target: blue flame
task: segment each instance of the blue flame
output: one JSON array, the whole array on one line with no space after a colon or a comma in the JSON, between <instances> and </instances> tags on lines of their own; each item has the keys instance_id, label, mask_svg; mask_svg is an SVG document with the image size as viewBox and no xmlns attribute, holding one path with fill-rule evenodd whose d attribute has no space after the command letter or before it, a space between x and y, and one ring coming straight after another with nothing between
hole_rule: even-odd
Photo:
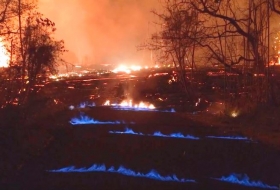
<instances>
[{"instance_id":1,"label":"blue flame","mask_svg":"<svg viewBox=\"0 0 280 190\"><path fill-rule=\"evenodd\" d=\"M80 173L89 172L102 172L117 173L128 176L137 177L141 177L146 178L163 181L171 181L185 183L189 182L196 183L196 181L192 179L183 179L185 178L180 179L175 175L163 176L156 171L157 170L152 170L146 174L140 173L141 172L136 172L130 169L124 168L126 167L121 166L117 169L116 170L113 166L107 169L107 168L104 163L101 165L95 164L88 168L82 167L84 168L75 168L75 166L72 166L63 168L56 170L48 170L48 172L66 173L73 172L82 172Z\"/></svg>"},{"instance_id":2,"label":"blue flame","mask_svg":"<svg viewBox=\"0 0 280 190\"><path fill-rule=\"evenodd\" d=\"M155 131L157 132L154 132L154 134L150 136L166 137L171 138L182 138L187 139L198 140L201 138L190 135L185 135L181 133L172 133L168 135L163 134L159 131Z\"/></svg>"},{"instance_id":3,"label":"blue flame","mask_svg":"<svg viewBox=\"0 0 280 190\"><path fill-rule=\"evenodd\" d=\"M132 130L133 129L126 128L126 130L124 132L120 131L109 131L109 133L118 134L124 134L139 135L143 135L143 133L137 133Z\"/></svg>"},{"instance_id":4,"label":"blue flame","mask_svg":"<svg viewBox=\"0 0 280 190\"><path fill-rule=\"evenodd\" d=\"M152 134L144 134L139 132L135 132L131 129L130 128L126 128L125 131L109 131L109 133L116 134L128 134L133 135L150 136L158 137L175 138L180 138L187 139L198 140L201 138L191 135L185 135L181 133L179 133L163 134L159 131L157 131ZM246 137L236 136L206 136L206 138L222 139L237 140L241 140L252 141L252 140Z\"/></svg>"},{"instance_id":5,"label":"blue flame","mask_svg":"<svg viewBox=\"0 0 280 190\"><path fill-rule=\"evenodd\" d=\"M69 108L70 110L74 110L75 107L72 105L70 105Z\"/></svg>"},{"instance_id":6,"label":"blue flame","mask_svg":"<svg viewBox=\"0 0 280 190\"><path fill-rule=\"evenodd\" d=\"M163 134L159 131L157 131L152 134L146 134L134 132L132 129L126 128L126 130L122 132L123 131L109 131L109 133L120 134L127 134L136 135L140 135L159 137L177 138L183 138L188 139L197 140L200 138L190 135L184 135L181 133L172 133L168 135Z\"/></svg>"},{"instance_id":7,"label":"blue flame","mask_svg":"<svg viewBox=\"0 0 280 190\"><path fill-rule=\"evenodd\" d=\"M171 110L164 110L161 112L166 112L175 113L176 112L174 108L171 108Z\"/></svg>"},{"instance_id":8,"label":"blue flame","mask_svg":"<svg viewBox=\"0 0 280 190\"><path fill-rule=\"evenodd\" d=\"M94 107L97 105L93 102L91 103L87 102L83 102L81 103L76 107L82 109L83 109L87 107Z\"/></svg>"},{"instance_id":9,"label":"blue flame","mask_svg":"<svg viewBox=\"0 0 280 190\"><path fill-rule=\"evenodd\" d=\"M169 110L164 110L154 109L139 107L122 106L117 105L113 104L112 105L111 107L115 110L131 111L143 111L158 112L165 112L174 113L176 112L174 108L173 108Z\"/></svg>"},{"instance_id":10,"label":"blue flame","mask_svg":"<svg viewBox=\"0 0 280 190\"><path fill-rule=\"evenodd\" d=\"M144 108L140 108L128 107L114 106L113 105L113 109L116 110L132 111L156 111L154 109Z\"/></svg>"},{"instance_id":11,"label":"blue flame","mask_svg":"<svg viewBox=\"0 0 280 190\"><path fill-rule=\"evenodd\" d=\"M222 139L237 140L248 140L249 142L250 139L246 137L238 136L207 136L207 138L211 138Z\"/></svg>"},{"instance_id":12,"label":"blue flame","mask_svg":"<svg viewBox=\"0 0 280 190\"><path fill-rule=\"evenodd\" d=\"M86 102L81 102L83 103L79 103L81 104L77 107L82 109L85 108L86 108L87 105Z\"/></svg>"},{"instance_id":13,"label":"blue flame","mask_svg":"<svg viewBox=\"0 0 280 190\"><path fill-rule=\"evenodd\" d=\"M95 102L91 102L93 103L88 103L87 106L90 107L95 107L96 106Z\"/></svg>"},{"instance_id":14,"label":"blue flame","mask_svg":"<svg viewBox=\"0 0 280 190\"><path fill-rule=\"evenodd\" d=\"M92 103L86 102L82 102L77 106L76 107L76 108L81 109L83 109L87 107L95 107L96 105L93 101ZM75 106L71 105L69 107L70 110L74 110L75 108Z\"/></svg>"},{"instance_id":15,"label":"blue flame","mask_svg":"<svg viewBox=\"0 0 280 190\"><path fill-rule=\"evenodd\" d=\"M237 184L245 186L254 187L262 188L273 189L278 189L278 187L274 186L270 186L260 181L254 181L250 180L247 174L237 174L233 173L227 177L215 178L214 179L225 182Z\"/></svg>"},{"instance_id":16,"label":"blue flame","mask_svg":"<svg viewBox=\"0 0 280 190\"><path fill-rule=\"evenodd\" d=\"M93 124L125 124L125 122L123 121L106 121L106 122L95 120L94 119L89 117L90 116L86 116L81 114L80 117L76 117L71 119L70 123L73 125L78 125ZM136 124L133 122L129 123L132 124Z\"/></svg>"}]
</instances>

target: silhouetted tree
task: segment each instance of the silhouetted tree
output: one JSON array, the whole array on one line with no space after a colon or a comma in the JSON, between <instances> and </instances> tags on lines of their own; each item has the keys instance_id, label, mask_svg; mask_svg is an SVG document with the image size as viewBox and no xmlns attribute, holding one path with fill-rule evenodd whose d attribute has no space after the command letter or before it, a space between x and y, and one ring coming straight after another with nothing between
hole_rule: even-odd
<instances>
[{"instance_id":1,"label":"silhouetted tree","mask_svg":"<svg viewBox=\"0 0 280 190\"><path fill-rule=\"evenodd\" d=\"M161 13L154 11L153 12L159 19L161 23L158 23L160 27L160 31L152 35L152 39L147 45L148 48L152 50L156 50L161 52L161 58L166 59L164 61L171 60L179 75L179 80L188 96L192 97L191 89L189 85L190 81L186 81L186 68L189 67L194 68L194 49L199 38L200 33L203 28L202 23L198 18L197 13L188 4L178 0L166 0L163 5L164 11Z\"/></svg>"},{"instance_id":2,"label":"silhouetted tree","mask_svg":"<svg viewBox=\"0 0 280 190\"><path fill-rule=\"evenodd\" d=\"M6 20L7 14L8 9L10 4L12 0L1 0L0 3L0 23L2 23Z\"/></svg>"},{"instance_id":3,"label":"silhouetted tree","mask_svg":"<svg viewBox=\"0 0 280 190\"><path fill-rule=\"evenodd\" d=\"M272 102L275 106L277 102L274 91L273 77L271 77L269 63L271 59L271 56L269 52L270 47L269 43L270 33L269 22L271 15L271 10L276 10L270 5L276 1L260 0L251 0L244 2L226 0L217 2L213 2L212 0L200 0L190 2L194 9L205 16L209 16L209 21L214 21L217 23L212 25L216 28L216 35L209 34L207 44L201 44L202 46L207 48L211 53L211 57L237 73L242 77L242 81L234 97L239 96L240 91L244 91L248 93L247 99L242 106L250 104L254 107ZM219 39L219 47L218 49L214 39L215 38ZM236 50L235 56L232 56L234 51L234 45ZM253 110L251 108L247 110Z\"/></svg>"},{"instance_id":4,"label":"silhouetted tree","mask_svg":"<svg viewBox=\"0 0 280 190\"><path fill-rule=\"evenodd\" d=\"M4 70L7 72L5 76L9 78L5 83L9 83L5 102L8 104L17 102L18 105L24 105L32 94L35 92L35 87L41 80L45 79L51 73L55 73L57 64L61 60L60 55L65 51L64 46L64 42L55 40L53 36L56 29L54 23L37 12L35 8L36 4L33 4L33 1L23 0L15 0L11 2L9 9L9 16L5 21L5 30L6 30L4 38L7 43L6 47L10 54L10 67Z\"/></svg>"},{"instance_id":5,"label":"silhouetted tree","mask_svg":"<svg viewBox=\"0 0 280 190\"><path fill-rule=\"evenodd\" d=\"M280 1L278 0L267 0L270 6L270 9L275 12L275 13L280 14Z\"/></svg>"},{"instance_id":6,"label":"silhouetted tree","mask_svg":"<svg viewBox=\"0 0 280 190\"><path fill-rule=\"evenodd\" d=\"M39 80L44 80L51 74L55 74L57 65L60 60L60 55L65 52L64 45L64 41L56 41L52 36L56 29L55 27L55 23L44 17L39 13L32 13L27 17L25 29L23 33L23 37L24 57L26 57L27 82L28 83L27 90L28 95L31 89L34 89L35 85L42 81Z\"/></svg>"},{"instance_id":7,"label":"silhouetted tree","mask_svg":"<svg viewBox=\"0 0 280 190\"><path fill-rule=\"evenodd\" d=\"M10 56L9 64L8 68L2 70L2 80L6 82L2 83L5 90L2 97L6 97L4 101L7 104L11 104L19 100L19 95L23 90L24 80L19 81L20 78L26 78L23 76L24 70L22 64L22 58L20 48L21 47L20 42L22 38L21 34L22 34L23 27L21 23L21 19L25 17L27 12L35 9L36 3L32 0L1 0L0 7L1 20L0 23L0 34L1 38L5 43L6 48Z\"/></svg>"},{"instance_id":8,"label":"silhouetted tree","mask_svg":"<svg viewBox=\"0 0 280 190\"><path fill-rule=\"evenodd\" d=\"M159 24L160 32L152 36L152 43L148 45L155 50L163 50L165 56L173 58L175 66L183 71L188 52L191 52L191 46L204 51L205 61L210 62L224 66L225 70L225 78L232 78L232 76L227 77L227 72L233 72L237 73L236 78L240 81L236 85L235 98L240 95L241 90L248 93L246 102L250 102L255 105L269 103L273 95L271 90L272 86L273 78L271 78L269 63L271 58L269 51L270 47L269 42L270 38L269 22L272 12L278 13L279 8L275 1L263 0L236 1L228 0L223 0L219 1L213 0L199 0L195 1L187 0L181 1L177 0L167 0L163 2L164 13L153 12L163 21Z\"/></svg>"}]
</instances>

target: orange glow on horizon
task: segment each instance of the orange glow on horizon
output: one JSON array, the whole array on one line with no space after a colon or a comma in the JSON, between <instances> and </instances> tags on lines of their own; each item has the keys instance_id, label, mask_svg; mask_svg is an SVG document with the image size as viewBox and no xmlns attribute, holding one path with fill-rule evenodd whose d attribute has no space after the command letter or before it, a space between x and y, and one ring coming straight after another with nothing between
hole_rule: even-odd
<instances>
[{"instance_id":1,"label":"orange glow on horizon","mask_svg":"<svg viewBox=\"0 0 280 190\"><path fill-rule=\"evenodd\" d=\"M129 74L133 71L139 71L143 68L141 66L137 66L133 65L129 67L124 65L121 65L119 66L113 70L114 73L123 72L127 73L128 74Z\"/></svg>"},{"instance_id":2,"label":"orange glow on horizon","mask_svg":"<svg viewBox=\"0 0 280 190\"><path fill-rule=\"evenodd\" d=\"M9 62L10 58L7 51L1 38L0 39L0 67L7 67L9 66Z\"/></svg>"},{"instance_id":3,"label":"orange glow on horizon","mask_svg":"<svg viewBox=\"0 0 280 190\"><path fill-rule=\"evenodd\" d=\"M78 63L85 67L95 68L95 66L100 67L105 66L102 64L116 64L120 62L126 61L130 62L135 60L140 61L141 65L154 63L150 55L150 51L138 51L136 47L146 41L148 36L156 31L152 23L158 18L151 14L151 10L162 8L158 0L125 1L107 0L59 0L38 0L38 10L46 17L55 22L57 30L54 37L58 40L64 40L67 51L63 55L63 59L70 63Z\"/></svg>"}]
</instances>

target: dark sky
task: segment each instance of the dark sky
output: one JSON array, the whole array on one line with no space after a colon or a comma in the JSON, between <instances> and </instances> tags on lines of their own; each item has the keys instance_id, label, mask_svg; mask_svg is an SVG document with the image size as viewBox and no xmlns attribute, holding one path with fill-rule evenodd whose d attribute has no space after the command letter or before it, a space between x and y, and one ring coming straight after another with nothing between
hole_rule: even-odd
<instances>
[{"instance_id":1,"label":"dark sky","mask_svg":"<svg viewBox=\"0 0 280 190\"><path fill-rule=\"evenodd\" d=\"M136 46L145 41L151 35L153 28L152 21L156 18L151 12L152 9L158 9L159 5L159 0L39 0L39 10L47 17L56 23L57 28L56 35L56 39L63 39L68 50L71 51L67 55L67 61L74 63L101 64L107 64L146 65L151 63L149 52L137 51Z\"/></svg>"}]
</instances>

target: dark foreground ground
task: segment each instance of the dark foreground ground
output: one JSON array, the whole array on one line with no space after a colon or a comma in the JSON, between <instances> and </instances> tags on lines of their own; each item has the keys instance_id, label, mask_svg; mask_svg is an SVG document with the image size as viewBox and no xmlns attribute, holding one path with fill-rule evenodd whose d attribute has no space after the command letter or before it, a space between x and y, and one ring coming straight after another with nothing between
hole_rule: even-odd
<instances>
[{"instance_id":1,"label":"dark foreground ground","mask_svg":"<svg viewBox=\"0 0 280 190\"><path fill-rule=\"evenodd\" d=\"M280 152L274 148L263 144L253 139L247 141L205 138L209 136L241 136L237 133L220 131L216 128L205 127L185 118L176 113L144 112L113 111L108 108L94 108L81 110L65 111L60 117L56 116L47 122L42 122L42 127L46 128L48 122L49 128L40 134L40 140L47 139L44 143L48 143L46 147L30 156L20 165L16 167L10 176L1 181L2 189L83 189L261 189L263 188L250 187L218 181L214 179L234 173L241 175L247 174L251 181L261 181L266 184L277 187L280 179ZM47 171L72 166L79 168L88 168L94 164L104 164L108 167L114 166L116 168L123 166L137 172L146 173L153 169L164 176L175 174L178 178L195 179L196 183L188 183L168 182L138 177L133 177L115 173L96 172L56 173ZM121 120L127 123L135 120L136 124L98 125L70 125L69 120L74 116L78 116L80 111L100 121L112 121ZM199 138L198 140L122 134L112 134L108 131L124 131L126 127L131 128L135 132L146 134L152 134L156 131L166 134L177 132L192 135ZM8 149L6 155L12 155L7 162L20 158L14 158L21 155L16 153L11 154ZM39 134L35 126L25 130ZM39 143L35 138L30 134L33 138L34 142Z\"/></svg>"},{"instance_id":2,"label":"dark foreground ground","mask_svg":"<svg viewBox=\"0 0 280 190\"><path fill-rule=\"evenodd\" d=\"M245 126L241 122L227 118L214 117L208 114L179 112L175 113L151 112L116 111L108 107L98 107L69 110L70 105L76 105L90 97L98 94L91 90L85 89L70 91L64 87L51 92L56 95L42 107L42 102L37 102L28 113L34 117L18 118L17 112L11 111L12 115L7 112L1 113L1 122L0 175L0 189L44 189L48 190L63 189L168 189L263 189L256 187L251 187L214 180L234 173L240 176L247 175L250 179L245 178L245 182L260 181L277 189L280 182L280 152L278 144L279 128L275 125L275 130L264 130L272 128ZM95 172L48 172L52 170L57 170L65 167L74 166L78 168L89 168L94 164L105 164L108 168L112 166L116 168L120 166L145 174L154 169L163 176L175 174L178 178L193 179L196 183L188 183L168 182L140 177L133 177L117 173ZM100 121L121 121L121 124L91 125L72 125L68 122L74 117L79 117L81 113ZM163 134L180 133L197 137L197 140L189 139L152 136L150 135L159 130ZM135 132L147 135L113 134L109 131L123 131L128 127ZM207 138L207 136L225 137L234 136L248 137L247 141L215 138ZM101 104L106 99L99 100ZM274 139L272 142L266 139ZM103 94L108 93L108 89Z\"/></svg>"}]
</instances>

